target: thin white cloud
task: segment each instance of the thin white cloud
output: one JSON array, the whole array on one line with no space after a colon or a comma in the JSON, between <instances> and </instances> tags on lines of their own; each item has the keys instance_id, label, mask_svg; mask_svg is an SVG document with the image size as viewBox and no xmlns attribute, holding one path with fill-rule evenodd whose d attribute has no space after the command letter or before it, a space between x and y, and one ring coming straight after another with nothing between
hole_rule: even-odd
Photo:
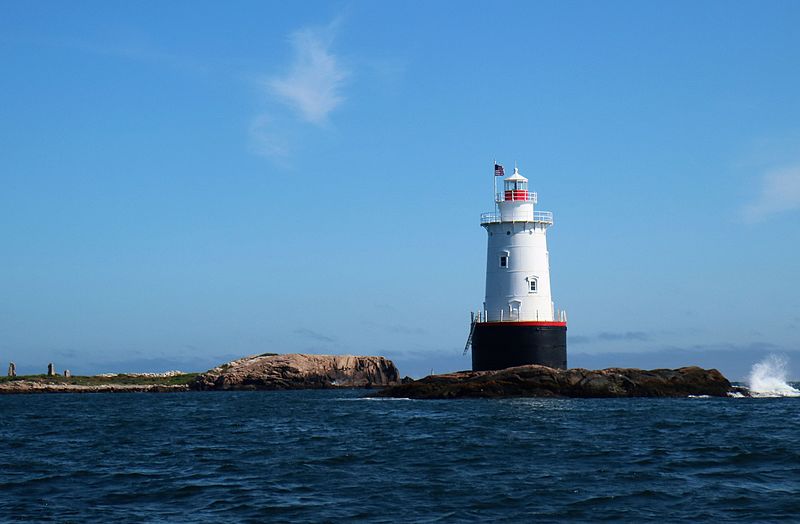
<instances>
[{"instance_id":1,"label":"thin white cloud","mask_svg":"<svg viewBox=\"0 0 800 524\"><path fill-rule=\"evenodd\" d=\"M332 343L336 341L336 339L322 333L306 328L296 328L293 332L298 335L304 336L321 342L325 342Z\"/></svg>"},{"instance_id":2,"label":"thin white cloud","mask_svg":"<svg viewBox=\"0 0 800 524\"><path fill-rule=\"evenodd\" d=\"M345 101L342 89L350 73L341 66L339 58L330 50L336 22L321 30L306 28L293 33L290 38L294 49L294 58L287 74L267 79L265 83L268 92L285 104L296 110L304 120L318 125L326 123L329 113Z\"/></svg>"},{"instance_id":3,"label":"thin white cloud","mask_svg":"<svg viewBox=\"0 0 800 524\"><path fill-rule=\"evenodd\" d=\"M251 121L249 129L250 148L254 153L276 160L286 160L297 137L303 133L302 124L307 123L323 127L328 121L330 114L346 100L343 91L350 74L341 64L340 59L332 52L331 47L339 22L338 18L325 27L317 28L303 28L291 34L289 38L293 48L293 58L285 73L260 79L258 87L264 95L269 107Z\"/></svg>"},{"instance_id":4,"label":"thin white cloud","mask_svg":"<svg viewBox=\"0 0 800 524\"><path fill-rule=\"evenodd\" d=\"M9 43L18 45L52 47L96 55L118 58L139 62L155 64L165 67L186 72L206 74L210 72L209 66L189 56L185 56L169 52L163 46L156 43L146 35L141 34L123 35L116 34L112 37L96 41L92 41L82 37L77 38L41 37L26 39L0 39L0 43Z\"/></svg>"},{"instance_id":5,"label":"thin white cloud","mask_svg":"<svg viewBox=\"0 0 800 524\"><path fill-rule=\"evenodd\" d=\"M276 131L277 126L273 119L266 115L262 114L254 118L251 122L249 127L250 147L253 152L259 155L267 157L286 157L289 152L289 145L287 139Z\"/></svg>"},{"instance_id":6,"label":"thin white cloud","mask_svg":"<svg viewBox=\"0 0 800 524\"><path fill-rule=\"evenodd\" d=\"M800 164L769 171L762 176L762 185L758 197L751 203L745 206L742 211L745 221L752 223L761 222L778 213L800 209Z\"/></svg>"}]
</instances>

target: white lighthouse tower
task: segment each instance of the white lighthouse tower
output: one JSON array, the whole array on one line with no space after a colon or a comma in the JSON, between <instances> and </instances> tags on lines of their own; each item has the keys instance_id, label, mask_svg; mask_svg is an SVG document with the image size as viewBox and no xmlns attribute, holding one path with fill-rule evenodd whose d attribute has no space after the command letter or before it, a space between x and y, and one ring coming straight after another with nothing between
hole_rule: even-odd
<instances>
[{"instance_id":1,"label":"white lighthouse tower","mask_svg":"<svg viewBox=\"0 0 800 524\"><path fill-rule=\"evenodd\" d=\"M552 212L535 210L537 194L528 190L528 181L515 167L513 175L504 178L504 192L495 195L496 212L481 214L481 225L487 230L488 238L485 300L481 311L474 315L468 345L472 346L473 370L499 369L526 364L539 364L559 368L566 368L566 313L555 309L551 294L549 254L547 246L547 231L553 224ZM503 174L503 166L495 165L495 174Z\"/></svg>"}]
</instances>

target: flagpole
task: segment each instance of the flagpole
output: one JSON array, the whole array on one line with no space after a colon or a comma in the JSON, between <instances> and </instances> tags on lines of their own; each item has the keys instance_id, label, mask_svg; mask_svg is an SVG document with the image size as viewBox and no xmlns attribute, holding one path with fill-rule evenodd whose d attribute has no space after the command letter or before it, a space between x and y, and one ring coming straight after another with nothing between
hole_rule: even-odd
<instances>
[{"instance_id":1,"label":"flagpole","mask_svg":"<svg viewBox=\"0 0 800 524\"><path fill-rule=\"evenodd\" d=\"M496 195L497 193L496 185L496 181L497 177L495 171L494 171L497 165L496 158L494 161L492 176L493 182L493 187L492 198L494 205L494 211L496 215L498 212Z\"/></svg>"}]
</instances>

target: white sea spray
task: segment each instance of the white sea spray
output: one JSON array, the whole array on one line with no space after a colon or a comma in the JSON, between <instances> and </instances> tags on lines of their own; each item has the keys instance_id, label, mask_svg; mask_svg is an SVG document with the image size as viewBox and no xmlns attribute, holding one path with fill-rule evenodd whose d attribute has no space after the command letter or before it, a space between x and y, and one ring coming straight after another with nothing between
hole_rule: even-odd
<instances>
[{"instance_id":1,"label":"white sea spray","mask_svg":"<svg viewBox=\"0 0 800 524\"><path fill-rule=\"evenodd\" d=\"M763 360L753 365L747 381L751 396L758 397L796 397L800 396L800 390L793 387L787 382L787 359L781 355L770 354Z\"/></svg>"}]
</instances>

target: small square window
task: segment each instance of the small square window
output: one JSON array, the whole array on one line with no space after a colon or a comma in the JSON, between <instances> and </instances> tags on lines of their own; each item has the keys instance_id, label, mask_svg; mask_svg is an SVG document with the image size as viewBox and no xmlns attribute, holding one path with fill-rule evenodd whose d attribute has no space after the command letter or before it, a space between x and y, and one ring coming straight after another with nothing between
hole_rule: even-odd
<instances>
[{"instance_id":1,"label":"small square window","mask_svg":"<svg viewBox=\"0 0 800 524\"><path fill-rule=\"evenodd\" d=\"M506 256L500 256L500 267L508 268L508 257Z\"/></svg>"}]
</instances>

